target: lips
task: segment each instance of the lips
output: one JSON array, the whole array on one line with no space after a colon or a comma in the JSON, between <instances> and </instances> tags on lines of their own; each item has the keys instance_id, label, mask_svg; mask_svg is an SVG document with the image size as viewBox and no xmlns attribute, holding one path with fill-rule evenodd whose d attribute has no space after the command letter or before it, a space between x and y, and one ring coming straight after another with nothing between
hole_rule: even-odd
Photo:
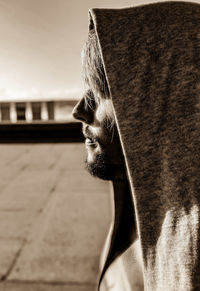
<instances>
[{"instance_id":1,"label":"lips","mask_svg":"<svg viewBox=\"0 0 200 291\"><path fill-rule=\"evenodd\" d=\"M84 127L83 128L83 133L85 138L85 142L86 146L96 148L98 144L98 140L97 139L90 130L88 126Z\"/></svg>"},{"instance_id":2,"label":"lips","mask_svg":"<svg viewBox=\"0 0 200 291\"><path fill-rule=\"evenodd\" d=\"M88 137L87 137L85 141L86 146L96 147L97 145L97 143L92 139Z\"/></svg>"}]
</instances>

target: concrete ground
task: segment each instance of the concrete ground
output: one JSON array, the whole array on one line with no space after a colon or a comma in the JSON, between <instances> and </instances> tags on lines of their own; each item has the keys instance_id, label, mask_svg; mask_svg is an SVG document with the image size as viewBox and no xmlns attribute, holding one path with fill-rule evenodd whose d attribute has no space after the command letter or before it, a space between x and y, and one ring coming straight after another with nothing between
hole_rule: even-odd
<instances>
[{"instance_id":1,"label":"concrete ground","mask_svg":"<svg viewBox=\"0 0 200 291\"><path fill-rule=\"evenodd\" d=\"M98 267L100 255L110 221L110 206L109 183L91 177L84 169L83 163L85 155L84 144L34 144L0 145L0 262L0 291L94 291L99 273Z\"/></svg>"}]
</instances>

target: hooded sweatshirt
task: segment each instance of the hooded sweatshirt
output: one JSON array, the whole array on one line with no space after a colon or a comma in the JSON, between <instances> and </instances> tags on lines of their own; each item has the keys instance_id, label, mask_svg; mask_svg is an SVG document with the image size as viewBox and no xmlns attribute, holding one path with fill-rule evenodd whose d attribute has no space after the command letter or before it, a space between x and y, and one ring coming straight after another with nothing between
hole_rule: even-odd
<instances>
[{"instance_id":1,"label":"hooded sweatshirt","mask_svg":"<svg viewBox=\"0 0 200 291\"><path fill-rule=\"evenodd\" d=\"M123 258L136 242L141 256L141 268L144 290L153 291L179 291L200 290L200 5L192 2L164 2L123 9L90 9L90 29L95 29L101 51L104 66L112 100L116 122L125 159L131 191L130 194L115 198L115 209L123 209L117 213L112 233L107 257L100 280L100 290L103 290L101 282L117 260L119 266L123 264ZM141 290L134 287L135 265L135 255L128 255L128 263L114 271L114 280L106 290L132 291ZM133 238L136 224L137 240Z\"/></svg>"}]
</instances>

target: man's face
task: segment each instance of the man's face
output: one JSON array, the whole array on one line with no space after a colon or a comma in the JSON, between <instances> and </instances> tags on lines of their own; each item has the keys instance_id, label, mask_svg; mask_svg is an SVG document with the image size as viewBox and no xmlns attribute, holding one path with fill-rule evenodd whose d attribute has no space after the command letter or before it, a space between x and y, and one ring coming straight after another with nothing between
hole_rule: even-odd
<instances>
[{"instance_id":1,"label":"man's face","mask_svg":"<svg viewBox=\"0 0 200 291\"><path fill-rule=\"evenodd\" d=\"M123 179L125 175L124 160L119 139L118 133L114 119L114 115L112 106L112 102L110 98L106 98L99 96L94 96L94 94L91 90L87 90L81 99L75 107L73 111L73 117L79 120L83 123L83 133L86 139L85 143L87 151L87 155L86 164L87 168L92 175L101 178L105 180L110 180Z\"/></svg>"}]
</instances>

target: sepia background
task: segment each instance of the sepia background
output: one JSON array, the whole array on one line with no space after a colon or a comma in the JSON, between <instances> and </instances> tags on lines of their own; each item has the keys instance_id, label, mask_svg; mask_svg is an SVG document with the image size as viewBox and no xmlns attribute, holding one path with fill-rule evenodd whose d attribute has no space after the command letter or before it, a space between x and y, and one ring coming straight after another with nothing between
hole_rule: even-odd
<instances>
[{"instance_id":1,"label":"sepia background","mask_svg":"<svg viewBox=\"0 0 200 291\"><path fill-rule=\"evenodd\" d=\"M112 217L111 204L112 196L109 183L92 178L84 169L85 151L80 124L72 120L71 111L74 105L81 96L83 89L81 78L81 49L87 36L88 26L88 9L94 7L111 7L116 8L160 1L91 0L0 0L0 174L0 291L94 291L96 286L99 273L99 261L102 249Z\"/></svg>"}]
</instances>

